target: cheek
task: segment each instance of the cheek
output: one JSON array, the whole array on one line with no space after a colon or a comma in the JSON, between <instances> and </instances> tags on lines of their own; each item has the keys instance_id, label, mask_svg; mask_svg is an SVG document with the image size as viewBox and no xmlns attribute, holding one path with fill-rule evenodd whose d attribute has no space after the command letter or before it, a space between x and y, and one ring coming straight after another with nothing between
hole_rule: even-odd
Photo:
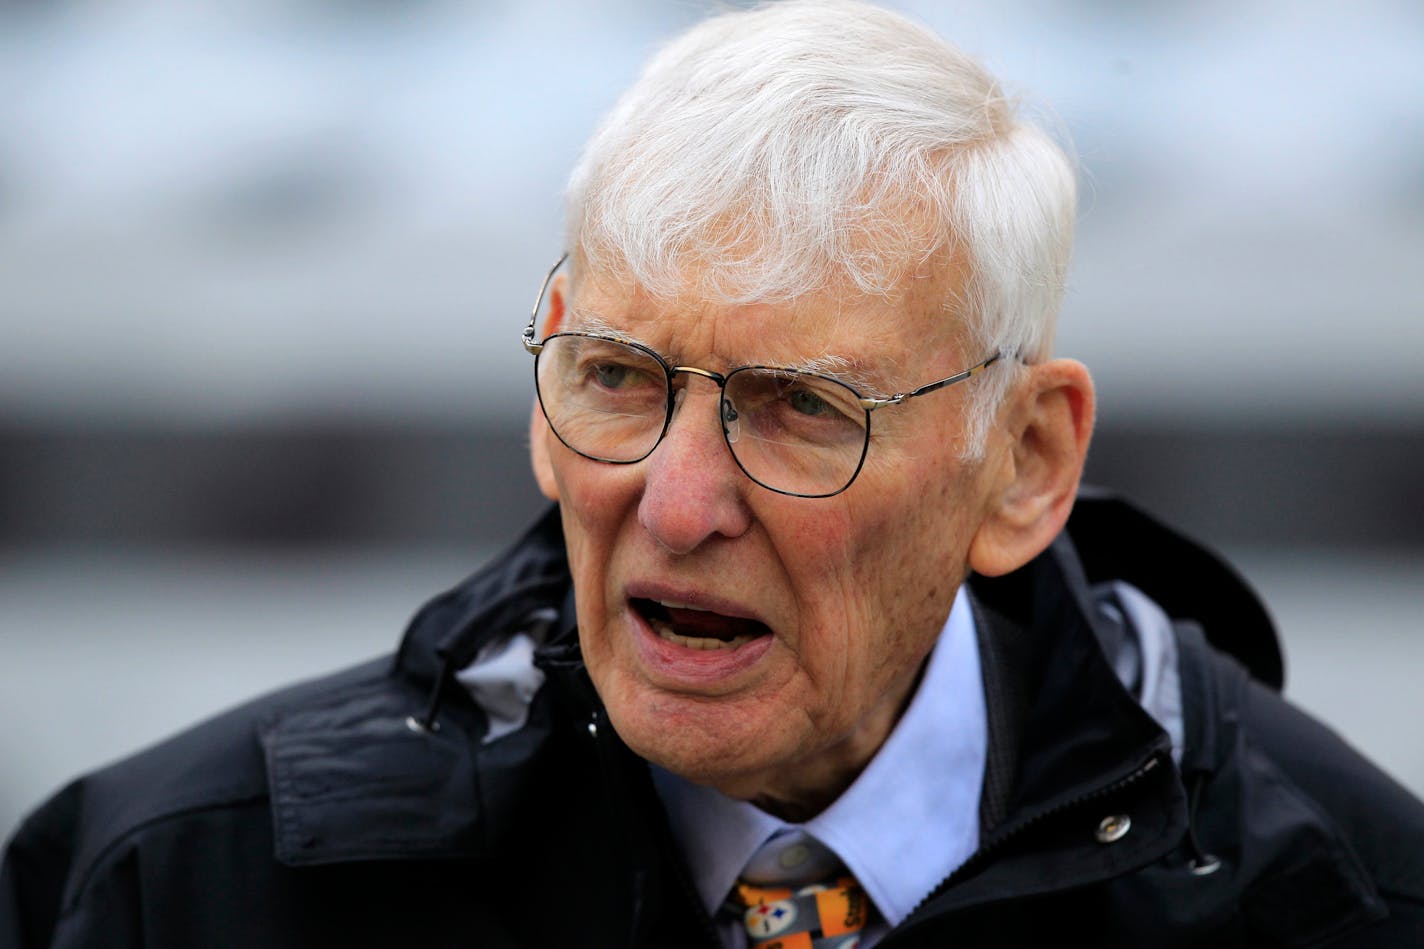
<instances>
[{"instance_id":1,"label":"cheek","mask_svg":"<svg viewBox=\"0 0 1424 949\"><path fill-rule=\"evenodd\" d=\"M869 669L893 669L905 663L907 654L926 651L937 635L949 611L964 574L968 539L967 518L957 479L924 478L915 490L914 504L897 505L870 518L862 517L850 538L844 582L848 616L855 620L847 650ZM904 498L904 487L896 496Z\"/></svg>"},{"instance_id":2,"label":"cheek","mask_svg":"<svg viewBox=\"0 0 1424 949\"><path fill-rule=\"evenodd\" d=\"M630 488L627 468L600 464L574 456L556 459L553 472L560 491L560 512L569 564L574 581L580 626L587 630L600 629L613 606L605 602L610 574L621 538L636 515L636 491Z\"/></svg>"},{"instance_id":3,"label":"cheek","mask_svg":"<svg viewBox=\"0 0 1424 949\"><path fill-rule=\"evenodd\" d=\"M761 520L769 535L776 540L777 553L796 587L804 608L813 608L828 596L834 596L869 564L873 563L874 530L863 526L852 509L831 499L797 499L797 507L774 521L763 514ZM807 508L811 504L821 508Z\"/></svg>"},{"instance_id":4,"label":"cheek","mask_svg":"<svg viewBox=\"0 0 1424 949\"><path fill-rule=\"evenodd\" d=\"M578 539L589 544L603 543L611 544L617 535L619 521L636 502L637 493L634 466L620 466L608 465L581 458L559 444L553 466L554 477L559 491L561 508L567 534L571 526L576 534L586 535ZM570 545L576 538L569 536Z\"/></svg>"},{"instance_id":5,"label":"cheek","mask_svg":"<svg viewBox=\"0 0 1424 949\"><path fill-rule=\"evenodd\" d=\"M819 680L850 680L885 661L883 646L895 628L895 584L902 576L903 515L858 510L852 505L841 505L787 525L780 555L793 585L801 616L801 641L798 647L803 663L814 667ZM825 500L807 503L828 504Z\"/></svg>"}]
</instances>

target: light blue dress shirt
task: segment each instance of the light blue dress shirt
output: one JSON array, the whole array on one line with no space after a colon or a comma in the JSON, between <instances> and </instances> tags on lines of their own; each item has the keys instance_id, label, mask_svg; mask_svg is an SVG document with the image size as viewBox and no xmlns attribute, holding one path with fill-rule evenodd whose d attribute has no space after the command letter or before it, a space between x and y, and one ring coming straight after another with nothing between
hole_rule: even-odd
<instances>
[{"instance_id":1,"label":"light blue dress shirt","mask_svg":"<svg viewBox=\"0 0 1424 949\"><path fill-rule=\"evenodd\" d=\"M772 835L787 829L804 831L831 848L862 885L881 917L863 935L861 947L871 947L889 928L899 924L945 878L977 850L980 831L978 813L987 752L987 718L974 621L965 589L961 588L913 698L880 750L848 789L822 813L802 824L791 824L708 787L696 785L654 766L654 781L705 908L715 916L750 858ZM740 923L726 913L717 918L724 943L731 949L747 945Z\"/></svg>"}]
</instances>

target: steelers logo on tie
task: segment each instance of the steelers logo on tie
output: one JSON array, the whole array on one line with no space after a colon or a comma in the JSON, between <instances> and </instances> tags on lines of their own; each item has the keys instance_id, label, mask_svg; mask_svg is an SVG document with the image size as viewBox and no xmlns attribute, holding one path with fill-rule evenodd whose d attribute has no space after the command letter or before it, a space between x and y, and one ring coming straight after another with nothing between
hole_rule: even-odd
<instances>
[{"instance_id":1,"label":"steelers logo on tie","mask_svg":"<svg viewBox=\"0 0 1424 949\"><path fill-rule=\"evenodd\" d=\"M794 903L788 899L765 903L748 909L745 914L744 924L749 934L757 938L775 936L784 932L794 923L798 915Z\"/></svg>"}]
</instances>

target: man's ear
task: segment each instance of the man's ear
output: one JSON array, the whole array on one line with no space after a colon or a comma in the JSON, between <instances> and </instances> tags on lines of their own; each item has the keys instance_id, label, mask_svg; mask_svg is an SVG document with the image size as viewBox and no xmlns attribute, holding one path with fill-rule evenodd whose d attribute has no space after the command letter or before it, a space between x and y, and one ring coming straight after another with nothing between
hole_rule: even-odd
<instances>
[{"instance_id":1,"label":"man's ear","mask_svg":"<svg viewBox=\"0 0 1424 949\"><path fill-rule=\"evenodd\" d=\"M969 553L969 567L983 575L998 576L1018 568L1046 549L1064 527L1076 496L1092 431L1095 408L1094 388L1088 370L1076 360L1058 359L1026 368L1027 377L1016 386L1003 409L999 438L1005 439L991 455L984 475L989 478L988 509L972 541Z\"/></svg>"},{"instance_id":2,"label":"man's ear","mask_svg":"<svg viewBox=\"0 0 1424 949\"><path fill-rule=\"evenodd\" d=\"M554 437L543 414L541 407L536 397L532 410L530 426L530 448L532 469L540 491L550 500L559 501L559 494L557 484L549 456L549 439Z\"/></svg>"},{"instance_id":3,"label":"man's ear","mask_svg":"<svg viewBox=\"0 0 1424 949\"><path fill-rule=\"evenodd\" d=\"M550 440L554 438L537 397L532 408L529 433L530 441L531 464L536 481L542 493L551 500L558 501L560 496L549 453ZM568 282L567 273L560 273L552 282L547 294L549 305L540 340L561 329L566 315Z\"/></svg>"}]
</instances>

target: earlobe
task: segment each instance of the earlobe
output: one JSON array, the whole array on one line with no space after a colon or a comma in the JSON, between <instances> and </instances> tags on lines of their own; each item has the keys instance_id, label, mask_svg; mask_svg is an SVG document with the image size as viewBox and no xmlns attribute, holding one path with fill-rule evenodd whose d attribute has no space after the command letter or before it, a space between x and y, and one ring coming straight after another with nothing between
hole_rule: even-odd
<instances>
[{"instance_id":1,"label":"earlobe","mask_svg":"<svg viewBox=\"0 0 1424 949\"><path fill-rule=\"evenodd\" d=\"M1054 360L1028 368L1029 377L1023 381L1005 412L1008 443L1002 447L997 466L989 473L989 507L970 545L969 567L983 575L1002 575L1020 567L1044 550L1064 527L1073 504L1084 465L1094 419L1094 391L1087 369L1074 360Z\"/></svg>"},{"instance_id":2,"label":"earlobe","mask_svg":"<svg viewBox=\"0 0 1424 949\"><path fill-rule=\"evenodd\" d=\"M540 405L536 397L532 409L529 434L530 442L531 464L535 478L541 492L549 499L557 502L559 498L558 488L549 453L549 439L552 435Z\"/></svg>"}]
</instances>

